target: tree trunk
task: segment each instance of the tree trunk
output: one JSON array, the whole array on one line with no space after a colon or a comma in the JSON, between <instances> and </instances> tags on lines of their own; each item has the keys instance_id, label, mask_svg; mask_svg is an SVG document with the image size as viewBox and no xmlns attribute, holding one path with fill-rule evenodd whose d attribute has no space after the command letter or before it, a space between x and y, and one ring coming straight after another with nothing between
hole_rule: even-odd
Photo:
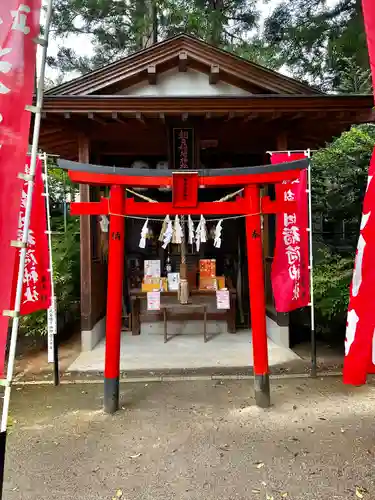
<instances>
[{"instance_id":1,"label":"tree trunk","mask_svg":"<svg viewBox=\"0 0 375 500\"><path fill-rule=\"evenodd\" d=\"M223 25L223 0L211 0L212 17L211 28L211 35L210 40L213 45L219 46L221 42L222 37Z\"/></svg>"},{"instance_id":2,"label":"tree trunk","mask_svg":"<svg viewBox=\"0 0 375 500\"><path fill-rule=\"evenodd\" d=\"M158 11L157 0L151 0L151 16L152 36L152 44L156 44L158 41Z\"/></svg>"}]
</instances>

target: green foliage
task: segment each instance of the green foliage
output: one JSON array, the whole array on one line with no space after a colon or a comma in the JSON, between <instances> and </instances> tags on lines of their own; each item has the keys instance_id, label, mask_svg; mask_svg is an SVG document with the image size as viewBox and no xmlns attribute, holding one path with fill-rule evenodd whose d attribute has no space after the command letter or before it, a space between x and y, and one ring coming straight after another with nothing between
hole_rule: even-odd
<instances>
[{"instance_id":1,"label":"green foliage","mask_svg":"<svg viewBox=\"0 0 375 500\"><path fill-rule=\"evenodd\" d=\"M360 0L339 0L333 4L323 0L282 0L274 9L271 5L263 27L260 4L270 4L269 0L129 0L114 2L110 0L54 0L53 32L60 45L57 56L48 58L49 64L60 71L60 75L72 72L84 73L114 61L156 42L181 33L192 35L273 69L279 69L284 65L293 76L327 91L333 90L344 93L371 93L371 83L365 32ZM63 44L69 35L75 35L85 44L89 44L92 54L84 55Z\"/></svg>"},{"instance_id":2,"label":"green foliage","mask_svg":"<svg viewBox=\"0 0 375 500\"><path fill-rule=\"evenodd\" d=\"M319 249L319 261L314 267L314 296L315 306L317 313L318 324L325 324L328 320L339 321L343 322L346 315L349 298L349 288L352 278L354 259L354 254L346 257L331 253L326 249Z\"/></svg>"},{"instance_id":3,"label":"green foliage","mask_svg":"<svg viewBox=\"0 0 375 500\"><path fill-rule=\"evenodd\" d=\"M305 79L325 90L340 90L346 92L370 92L369 67L367 49L361 7L361 0L339 0L335 3L327 4L326 0L283 0L268 18L265 23L265 37L278 51L292 72L294 76ZM357 76L354 80L347 76L354 70ZM360 85L357 79L360 74Z\"/></svg>"},{"instance_id":4,"label":"green foliage","mask_svg":"<svg viewBox=\"0 0 375 500\"><path fill-rule=\"evenodd\" d=\"M116 2L109 0L56 0L54 6L53 29L55 37L63 42L70 35L83 36L82 40L90 43L93 52L92 56L81 55L63 44L60 46L57 57L48 59L49 64L64 73L74 71L84 73L125 56L148 45L157 40L161 40L182 33L193 35L216 45L246 56L247 53L256 54L256 60L271 61L275 63L270 54L274 50L265 46L256 35L259 14L257 8L259 0L193 0L189 2L185 0L144 0ZM264 60L262 54L263 47L265 54Z\"/></svg>"},{"instance_id":5,"label":"green foliage","mask_svg":"<svg viewBox=\"0 0 375 500\"><path fill-rule=\"evenodd\" d=\"M347 242L350 248L354 250L358 235L359 223L362 211L362 204L367 182L368 167L375 141L375 126L371 125L352 126L350 131L344 133L325 148L320 150L313 155L312 164L312 191L313 213L322 213L326 225L337 226L341 221L345 221L348 227L355 228Z\"/></svg>"},{"instance_id":6,"label":"green foliage","mask_svg":"<svg viewBox=\"0 0 375 500\"><path fill-rule=\"evenodd\" d=\"M314 295L317 327L320 332L329 333L341 338L345 331L346 318L349 296L349 289L353 272L355 253L358 237L364 195L367 183L368 167L375 143L375 126L371 125L352 126L350 131L344 133L325 148L315 153L312 159L312 190L313 214L321 213L326 224L334 227L345 221L347 226L351 227L343 246L332 251L326 245L316 251L314 270ZM329 235L325 235L323 240L329 240Z\"/></svg>"}]
</instances>

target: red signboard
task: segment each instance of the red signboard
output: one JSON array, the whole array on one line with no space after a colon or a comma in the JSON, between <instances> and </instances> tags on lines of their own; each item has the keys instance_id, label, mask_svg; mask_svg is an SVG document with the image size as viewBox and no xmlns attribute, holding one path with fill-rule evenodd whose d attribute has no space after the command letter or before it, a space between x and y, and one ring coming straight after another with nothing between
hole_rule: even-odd
<instances>
[{"instance_id":1,"label":"red signboard","mask_svg":"<svg viewBox=\"0 0 375 500\"><path fill-rule=\"evenodd\" d=\"M288 312L308 305L310 299L309 286L309 264L308 241L308 203L306 191L307 187L307 173L304 169L300 174L299 178L292 182L288 181L276 185L276 198L285 201L296 201L297 207L295 213L282 213L276 215L276 241L274 258L272 268L271 277L276 311L281 312ZM281 154L273 153L272 158L272 163L277 164L305 158L304 154Z\"/></svg>"},{"instance_id":2,"label":"red signboard","mask_svg":"<svg viewBox=\"0 0 375 500\"><path fill-rule=\"evenodd\" d=\"M375 250L375 149L369 168L367 188L363 205L363 210L353 276L350 292L350 297L347 320L343 377L343 383L357 385L364 384L368 373L375 373L375 296L374 292L375 274L374 256ZM375 4L373 0L363 0L363 10L374 90L375 94Z\"/></svg>"},{"instance_id":3,"label":"red signboard","mask_svg":"<svg viewBox=\"0 0 375 500\"><path fill-rule=\"evenodd\" d=\"M51 304L51 276L49 270L49 256L48 241L46 231L47 227L46 220L46 209L44 195L44 186L42 176L42 162L38 157L36 167L34 189L27 250L26 255L21 306L20 315L30 314L39 310L48 309ZM28 187L28 183L25 182L21 197L21 207L19 215L19 228L18 239L22 241ZM14 290L15 289L18 271L19 259L16 257ZM26 166L26 174L29 171L30 159L28 159Z\"/></svg>"},{"instance_id":4,"label":"red signboard","mask_svg":"<svg viewBox=\"0 0 375 500\"><path fill-rule=\"evenodd\" d=\"M0 242L0 274L1 278L0 297L0 373L3 372L8 323L8 318L2 314L3 310L8 310L11 306L10 302L11 296L14 264L16 253L15 248L10 246L11 240L17 239L17 230L22 182L17 176L24 171L25 158L27 153L31 113L25 109L26 105L31 105L35 79L36 47L35 38L39 36L40 30L39 24L41 0L8 0L0 2Z\"/></svg>"},{"instance_id":5,"label":"red signboard","mask_svg":"<svg viewBox=\"0 0 375 500\"><path fill-rule=\"evenodd\" d=\"M199 180L197 172L187 172L183 173L173 172L173 208L192 208L197 206L198 202L198 194Z\"/></svg>"}]
</instances>

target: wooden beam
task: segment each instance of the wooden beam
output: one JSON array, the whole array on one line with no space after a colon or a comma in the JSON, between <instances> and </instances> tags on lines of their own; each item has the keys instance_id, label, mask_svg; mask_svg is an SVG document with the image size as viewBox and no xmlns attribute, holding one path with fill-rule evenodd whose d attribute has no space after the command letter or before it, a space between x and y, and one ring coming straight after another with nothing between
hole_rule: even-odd
<instances>
[{"instance_id":1,"label":"wooden beam","mask_svg":"<svg viewBox=\"0 0 375 500\"><path fill-rule=\"evenodd\" d=\"M217 65L213 64L210 68L210 73L209 80L210 84L215 84L219 81L220 71L220 67Z\"/></svg>"},{"instance_id":2,"label":"wooden beam","mask_svg":"<svg viewBox=\"0 0 375 500\"><path fill-rule=\"evenodd\" d=\"M276 149L279 151L287 151L288 147L288 139L287 132L288 131L284 130L277 135L276 140Z\"/></svg>"},{"instance_id":3,"label":"wooden beam","mask_svg":"<svg viewBox=\"0 0 375 500\"><path fill-rule=\"evenodd\" d=\"M90 330L93 328L92 311L92 243L91 220L89 216L84 216L80 218L80 258L81 280L81 326L82 330ZM79 135L78 140L78 156L79 162L86 163L90 163L90 145L89 138L83 135ZM90 202L90 185L80 184L80 198L81 202Z\"/></svg>"},{"instance_id":4,"label":"wooden beam","mask_svg":"<svg viewBox=\"0 0 375 500\"><path fill-rule=\"evenodd\" d=\"M217 99L212 99L205 97L193 97L184 100L179 97L157 97L151 99L147 96L103 95L77 96L45 96L43 110L48 113L49 119L52 114L62 114L66 112L83 114L91 111L109 113L114 111L132 114L136 112L149 113L158 113L162 111L166 113L175 114L186 112L193 114L208 112L217 113L226 113L233 111L244 113L264 112L281 112L290 114L294 112L305 112L315 119L318 112L332 113L347 110L357 113L372 109L373 105L372 96L342 96L338 95L306 96L283 96L270 94L263 98L255 95L243 96L230 96Z\"/></svg>"},{"instance_id":5,"label":"wooden beam","mask_svg":"<svg viewBox=\"0 0 375 500\"><path fill-rule=\"evenodd\" d=\"M259 118L259 114L257 113L252 113L244 117L244 122L246 123L248 122L256 119Z\"/></svg>"},{"instance_id":6,"label":"wooden beam","mask_svg":"<svg viewBox=\"0 0 375 500\"><path fill-rule=\"evenodd\" d=\"M226 117L225 121L229 121L235 118L236 117L236 113L234 112L229 112L227 118Z\"/></svg>"},{"instance_id":7,"label":"wooden beam","mask_svg":"<svg viewBox=\"0 0 375 500\"><path fill-rule=\"evenodd\" d=\"M298 120L305 117L305 114L301 112L302 113L298 113L293 116L287 119L290 121L293 121Z\"/></svg>"},{"instance_id":8,"label":"wooden beam","mask_svg":"<svg viewBox=\"0 0 375 500\"><path fill-rule=\"evenodd\" d=\"M137 120L143 124L144 125L145 125L145 121L142 115L142 113L138 112L136 114L136 120Z\"/></svg>"},{"instance_id":9,"label":"wooden beam","mask_svg":"<svg viewBox=\"0 0 375 500\"><path fill-rule=\"evenodd\" d=\"M116 112L112 112L112 116L111 114L112 120L113 120L119 123L126 125L128 123Z\"/></svg>"},{"instance_id":10,"label":"wooden beam","mask_svg":"<svg viewBox=\"0 0 375 500\"><path fill-rule=\"evenodd\" d=\"M178 63L179 71L182 72L186 72L188 67L188 57L187 52L183 51L179 53L179 65Z\"/></svg>"},{"instance_id":11,"label":"wooden beam","mask_svg":"<svg viewBox=\"0 0 375 500\"><path fill-rule=\"evenodd\" d=\"M156 66L154 65L150 65L147 67L148 81L150 85L156 85L157 81L157 73Z\"/></svg>"},{"instance_id":12,"label":"wooden beam","mask_svg":"<svg viewBox=\"0 0 375 500\"><path fill-rule=\"evenodd\" d=\"M89 119L101 124L102 125L107 125L107 122L103 119L99 117L93 113L89 111L88 116Z\"/></svg>"},{"instance_id":13,"label":"wooden beam","mask_svg":"<svg viewBox=\"0 0 375 500\"><path fill-rule=\"evenodd\" d=\"M283 116L282 113L276 112L274 112L265 119L264 118L263 123L268 123L277 120Z\"/></svg>"}]
</instances>

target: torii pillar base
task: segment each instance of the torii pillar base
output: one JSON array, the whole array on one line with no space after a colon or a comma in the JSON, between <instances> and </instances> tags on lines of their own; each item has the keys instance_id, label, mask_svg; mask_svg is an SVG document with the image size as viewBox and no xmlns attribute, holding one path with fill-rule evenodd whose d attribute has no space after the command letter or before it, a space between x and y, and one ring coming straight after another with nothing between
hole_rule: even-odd
<instances>
[{"instance_id":1,"label":"torii pillar base","mask_svg":"<svg viewBox=\"0 0 375 500\"><path fill-rule=\"evenodd\" d=\"M270 387L269 374L265 374L263 375L254 375L254 388L256 405L261 408L268 408L270 405Z\"/></svg>"}]
</instances>

